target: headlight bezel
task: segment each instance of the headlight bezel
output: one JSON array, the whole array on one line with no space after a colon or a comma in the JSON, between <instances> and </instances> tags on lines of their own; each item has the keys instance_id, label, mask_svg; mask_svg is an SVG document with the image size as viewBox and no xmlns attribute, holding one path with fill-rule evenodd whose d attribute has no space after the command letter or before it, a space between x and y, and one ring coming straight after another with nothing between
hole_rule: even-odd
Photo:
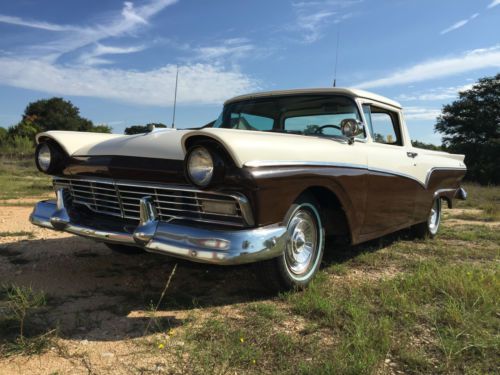
<instances>
[{"instance_id":1,"label":"headlight bezel","mask_svg":"<svg viewBox=\"0 0 500 375\"><path fill-rule=\"evenodd\" d=\"M225 164L221 156L211 146L204 144L195 144L187 151L185 159L185 174L188 181L192 184L199 188L204 189L211 187L223 181L225 170ZM211 160L211 168L210 177L205 179L197 180L190 169L190 162L192 157L196 157L195 153L203 154Z\"/></svg>"},{"instance_id":2,"label":"headlight bezel","mask_svg":"<svg viewBox=\"0 0 500 375\"><path fill-rule=\"evenodd\" d=\"M37 146L35 150L35 163L38 170L43 173L49 174L53 174L58 173L63 169L66 158L66 154L62 151L58 145L53 142L47 141L41 141ZM45 166L40 160L40 153L49 151L49 158L48 165Z\"/></svg>"}]
</instances>

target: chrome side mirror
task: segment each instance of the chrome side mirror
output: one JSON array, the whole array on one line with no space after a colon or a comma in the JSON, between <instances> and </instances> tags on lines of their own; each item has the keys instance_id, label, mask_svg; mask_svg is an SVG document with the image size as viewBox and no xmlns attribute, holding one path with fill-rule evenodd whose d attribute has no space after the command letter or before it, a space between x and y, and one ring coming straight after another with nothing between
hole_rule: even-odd
<instances>
[{"instance_id":1,"label":"chrome side mirror","mask_svg":"<svg viewBox=\"0 0 500 375\"><path fill-rule=\"evenodd\" d=\"M350 119L345 119L341 121L340 125L342 134L347 138L350 144L354 143L354 138L358 135L363 133L364 129L364 128L363 124L359 121L355 119L349 118Z\"/></svg>"}]
</instances>

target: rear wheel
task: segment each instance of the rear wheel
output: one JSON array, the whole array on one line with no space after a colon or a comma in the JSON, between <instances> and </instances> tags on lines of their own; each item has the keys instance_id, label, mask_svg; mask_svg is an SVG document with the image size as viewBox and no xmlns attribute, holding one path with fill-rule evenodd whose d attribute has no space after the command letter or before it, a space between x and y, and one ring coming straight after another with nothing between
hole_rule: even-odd
<instances>
[{"instance_id":1,"label":"rear wheel","mask_svg":"<svg viewBox=\"0 0 500 375\"><path fill-rule=\"evenodd\" d=\"M131 255L140 254L146 252L142 248L133 246L130 246L112 243L105 243L105 244L108 248L114 252L127 255Z\"/></svg>"},{"instance_id":2,"label":"rear wheel","mask_svg":"<svg viewBox=\"0 0 500 375\"><path fill-rule=\"evenodd\" d=\"M311 197L306 196L297 200L290 208L287 213L284 221L287 227L288 238L284 252L281 256L259 264L260 273L263 278L266 285L276 290L287 290L297 288L303 288L308 285L317 272L320 266L324 250L324 231L320 214L319 213L317 202Z\"/></svg>"},{"instance_id":3,"label":"rear wheel","mask_svg":"<svg viewBox=\"0 0 500 375\"><path fill-rule=\"evenodd\" d=\"M436 198L433 202L427 221L419 224L414 227L414 233L417 237L422 238L434 238L438 232L440 226L442 211L442 203L440 198Z\"/></svg>"}]
</instances>

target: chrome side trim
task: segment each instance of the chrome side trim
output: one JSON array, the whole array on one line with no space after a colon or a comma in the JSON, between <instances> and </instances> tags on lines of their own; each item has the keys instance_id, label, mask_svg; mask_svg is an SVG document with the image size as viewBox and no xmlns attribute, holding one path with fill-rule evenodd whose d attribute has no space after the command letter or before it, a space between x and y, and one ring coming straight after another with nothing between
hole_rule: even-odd
<instances>
[{"instance_id":1,"label":"chrome side trim","mask_svg":"<svg viewBox=\"0 0 500 375\"><path fill-rule=\"evenodd\" d=\"M329 166L348 167L362 169L367 169L367 166L356 164L345 163L337 162L339 163L330 162L308 161L284 160L280 161L270 160L252 160L254 161L249 161L244 164L245 167L263 167L286 166Z\"/></svg>"},{"instance_id":2,"label":"chrome side trim","mask_svg":"<svg viewBox=\"0 0 500 375\"><path fill-rule=\"evenodd\" d=\"M458 190L456 189L441 189L437 190L434 194L434 198L435 198L440 195L442 194L449 193L453 192L454 193Z\"/></svg>"},{"instance_id":3,"label":"chrome side trim","mask_svg":"<svg viewBox=\"0 0 500 375\"><path fill-rule=\"evenodd\" d=\"M100 225L98 220L92 221L91 226L69 220L63 224L61 220L57 222L58 229L52 223L52 218L62 210L66 211L63 199L61 208L55 201L44 201L37 203L30 217L30 221L36 225L47 228L60 230L103 242L107 242L133 246L139 246L150 252L154 252L198 262L222 265L231 265L249 263L273 258L283 254L288 236L286 227L275 225L250 229L210 230L156 220L147 197L141 203L142 213L141 222L132 234L123 227L119 230L101 229L109 227L105 225ZM120 228L121 224L117 223L116 228Z\"/></svg>"},{"instance_id":4,"label":"chrome side trim","mask_svg":"<svg viewBox=\"0 0 500 375\"><path fill-rule=\"evenodd\" d=\"M427 187L431 176L434 171L445 170L443 171L452 170L461 170L465 171L467 170L466 168L450 167L432 167L427 173L426 181L425 182L425 186Z\"/></svg>"},{"instance_id":5,"label":"chrome side trim","mask_svg":"<svg viewBox=\"0 0 500 375\"><path fill-rule=\"evenodd\" d=\"M264 167L309 166L335 167L359 169L366 170L399 176L411 179L419 183L422 187L427 188L431 176L434 171L443 170L461 170L466 171L466 168L452 167L437 167L429 169L427 173L425 182L424 183L417 178L411 175L391 170L371 167L367 165L345 163L339 162L329 162L307 161L283 160L284 161L264 160L254 160L244 163L245 167L255 168Z\"/></svg>"}]
</instances>

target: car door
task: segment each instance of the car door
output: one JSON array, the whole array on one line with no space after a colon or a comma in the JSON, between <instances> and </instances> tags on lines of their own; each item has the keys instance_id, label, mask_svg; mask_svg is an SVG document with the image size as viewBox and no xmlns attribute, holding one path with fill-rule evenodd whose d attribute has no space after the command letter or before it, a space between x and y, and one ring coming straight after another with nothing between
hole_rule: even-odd
<instances>
[{"instance_id":1,"label":"car door","mask_svg":"<svg viewBox=\"0 0 500 375\"><path fill-rule=\"evenodd\" d=\"M360 234L369 237L389 232L411 224L414 210L415 198L418 184L412 177L415 168L413 159L405 143L409 142L402 126L402 118L399 109L376 103L364 103L363 107L364 117L368 127L371 138L367 143L368 178L366 208L364 223Z\"/></svg>"}]
</instances>

